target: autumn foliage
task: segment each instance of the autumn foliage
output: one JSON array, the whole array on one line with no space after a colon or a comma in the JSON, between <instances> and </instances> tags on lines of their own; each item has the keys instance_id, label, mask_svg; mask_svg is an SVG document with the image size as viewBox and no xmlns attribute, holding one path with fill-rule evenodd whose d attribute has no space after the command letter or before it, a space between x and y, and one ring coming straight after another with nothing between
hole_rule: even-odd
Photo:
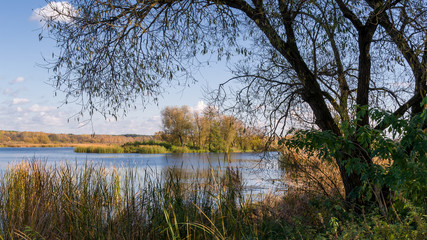
<instances>
[{"instance_id":1,"label":"autumn foliage","mask_svg":"<svg viewBox=\"0 0 427 240\"><path fill-rule=\"evenodd\" d=\"M28 132L8 131L0 130L0 147L20 147L43 146L50 147L65 146L73 146L81 144L96 144L119 145L123 144L127 142L136 141L142 141L149 140L153 137L149 136L135 135L92 135L86 134L82 135L66 134L56 134L40 132Z\"/></svg>"}]
</instances>

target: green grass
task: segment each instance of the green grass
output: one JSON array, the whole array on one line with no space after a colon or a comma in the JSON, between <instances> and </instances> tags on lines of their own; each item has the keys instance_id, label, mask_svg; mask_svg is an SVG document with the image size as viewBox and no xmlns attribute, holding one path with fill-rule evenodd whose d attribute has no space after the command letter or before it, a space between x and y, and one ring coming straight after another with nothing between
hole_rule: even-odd
<instances>
[{"instance_id":1,"label":"green grass","mask_svg":"<svg viewBox=\"0 0 427 240\"><path fill-rule=\"evenodd\" d=\"M172 146L172 144L163 141L159 141L151 140L150 141L146 141L140 142L139 141L133 142L129 142L124 144L123 147L132 146L138 146L142 145L151 146L161 146L169 150Z\"/></svg>"},{"instance_id":2,"label":"green grass","mask_svg":"<svg viewBox=\"0 0 427 240\"><path fill-rule=\"evenodd\" d=\"M128 142L121 146L109 146L101 145L95 146L91 145L85 146L80 146L74 147L74 151L80 153L131 153L152 154L175 153L202 153L209 152L208 149L199 149L187 146L175 146L170 143L151 140L152 141L138 142ZM239 152L239 149L230 149L230 152Z\"/></svg>"},{"instance_id":3,"label":"green grass","mask_svg":"<svg viewBox=\"0 0 427 240\"><path fill-rule=\"evenodd\" d=\"M185 146L184 147L180 147L168 144L169 143L159 142L150 141L148 142L137 142L130 144L126 144L121 147L119 146L92 145L84 146L78 146L74 147L74 152L81 153L103 153L107 154L116 153L129 153L152 154L175 153L198 153L207 152L204 150L197 150L191 149ZM143 143L145 144L138 144Z\"/></svg>"},{"instance_id":4,"label":"green grass","mask_svg":"<svg viewBox=\"0 0 427 240\"><path fill-rule=\"evenodd\" d=\"M124 153L124 149L122 147L118 146L76 146L78 147L74 147L74 152L81 153L103 153L107 154L114 153Z\"/></svg>"},{"instance_id":5,"label":"green grass","mask_svg":"<svg viewBox=\"0 0 427 240\"><path fill-rule=\"evenodd\" d=\"M136 146L131 149L129 148L125 148L125 151L128 152L138 153L145 154L156 154L167 153L169 152L165 147L157 145L138 145L140 146Z\"/></svg>"},{"instance_id":6,"label":"green grass","mask_svg":"<svg viewBox=\"0 0 427 240\"><path fill-rule=\"evenodd\" d=\"M239 170L227 168L223 173L210 168L209 173L196 172L191 174L180 168L169 168L158 174L148 171L142 172L135 168L119 169L108 169L102 166L88 163L83 166L72 164L49 166L39 162L24 162L10 168L1 174L0 183L0 239L393 239L425 239L427 232L425 210L412 208L406 203L405 212L398 218L384 218L373 210L361 216L344 209L342 202L325 199L321 196L290 192L284 196L264 195L262 202L253 202L250 196L243 194L244 185Z\"/></svg>"},{"instance_id":7,"label":"green grass","mask_svg":"<svg viewBox=\"0 0 427 240\"><path fill-rule=\"evenodd\" d=\"M170 150L173 153L202 153L207 152L207 150L203 150L191 149L186 146L182 147L178 146L172 146Z\"/></svg>"},{"instance_id":8,"label":"green grass","mask_svg":"<svg viewBox=\"0 0 427 240\"><path fill-rule=\"evenodd\" d=\"M203 150L193 149L186 146L182 147L173 145L169 143L156 141L150 140L152 141L138 142L133 142L127 143L123 145L124 151L126 153L138 153L149 154L170 153L202 153L207 151Z\"/></svg>"}]
</instances>

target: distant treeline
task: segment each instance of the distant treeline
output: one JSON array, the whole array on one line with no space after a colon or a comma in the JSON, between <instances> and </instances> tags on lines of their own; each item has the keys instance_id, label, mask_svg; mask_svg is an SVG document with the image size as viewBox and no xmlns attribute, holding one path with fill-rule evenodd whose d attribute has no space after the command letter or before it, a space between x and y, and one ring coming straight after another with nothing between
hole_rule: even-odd
<instances>
[{"instance_id":1,"label":"distant treeline","mask_svg":"<svg viewBox=\"0 0 427 240\"><path fill-rule=\"evenodd\" d=\"M40 132L28 132L8 131L0 130L0 147L6 147L10 146L13 147L17 146L46 145L61 145L84 144L123 144L127 142L140 141L146 141L151 140L154 136L142 135L92 135L86 134L82 135L66 134L56 134Z\"/></svg>"},{"instance_id":2,"label":"distant treeline","mask_svg":"<svg viewBox=\"0 0 427 240\"><path fill-rule=\"evenodd\" d=\"M242 121L233 116L230 116L219 113L215 107L206 107L203 112L192 111L187 105L180 107L167 107L161 111L161 115L162 127L163 131L156 132L151 139L142 141L138 140L128 141L121 145L109 146L92 145L84 146L76 146L74 151L84 153L135 153L148 154L171 153L231 152L252 152L273 151L277 149L277 145L263 134L263 131L255 126L249 126Z\"/></svg>"}]
</instances>

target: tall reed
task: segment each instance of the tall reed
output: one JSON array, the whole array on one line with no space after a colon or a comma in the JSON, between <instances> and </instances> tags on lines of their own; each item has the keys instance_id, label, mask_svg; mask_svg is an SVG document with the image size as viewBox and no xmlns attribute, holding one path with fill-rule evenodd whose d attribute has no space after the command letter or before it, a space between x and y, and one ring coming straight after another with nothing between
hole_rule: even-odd
<instances>
[{"instance_id":1,"label":"tall reed","mask_svg":"<svg viewBox=\"0 0 427 240\"><path fill-rule=\"evenodd\" d=\"M87 163L81 166L66 163L54 166L39 162L31 161L12 166L0 174L0 239L190 239L344 239L424 239L427 235L426 213L413 209L397 221L387 222L374 212L360 217L346 211L338 204L323 200L311 194L296 194L292 191L284 197L269 195L260 202L253 202L251 197L243 194L243 184L239 170L229 168L192 173L180 168L169 168L159 173L149 170L142 171L135 168L107 168L99 164Z\"/></svg>"},{"instance_id":2,"label":"tall reed","mask_svg":"<svg viewBox=\"0 0 427 240\"><path fill-rule=\"evenodd\" d=\"M81 153L109 153L107 154L114 153L124 153L124 149L122 147L118 146L105 146L107 145L97 146L90 145L88 146L80 146L74 147L74 152Z\"/></svg>"},{"instance_id":3,"label":"tall reed","mask_svg":"<svg viewBox=\"0 0 427 240\"><path fill-rule=\"evenodd\" d=\"M19 239L23 238L50 239L239 239L248 238L255 239L258 233L258 226L252 221L251 214L253 207L250 202L242 193L240 174L237 170L229 169L222 173L212 170L208 177L187 174L182 168L170 168L157 175L147 170L142 172L135 168L121 169L108 169L103 166L90 163L80 166L69 164L50 166L40 162L24 162L10 168L2 174L0 185L0 239Z\"/></svg>"},{"instance_id":4,"label":"tall reed","mask_svg":"<svg viewBox=\"0 0 427 240\"><path fill-rule=\"evenodd\" d=\"M132 153L151 154L156 154L167 153L169 152L165 147L157 145L148 145L130 146L132 145L126 146L125 144L124 149L124 151L127 153Z\"/></svg>"}]
</instances>

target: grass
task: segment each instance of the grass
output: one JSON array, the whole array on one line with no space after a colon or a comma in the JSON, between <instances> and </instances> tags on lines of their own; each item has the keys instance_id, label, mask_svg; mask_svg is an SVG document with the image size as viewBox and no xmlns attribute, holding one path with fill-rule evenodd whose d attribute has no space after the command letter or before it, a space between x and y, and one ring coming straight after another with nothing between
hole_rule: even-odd
<instances>
[{"instance_id":1,"label":"grass","mask_svg":"<svg viewBox=\"0 0 427 240\"><path fill-rule=\"evenodd\" d=\"M186 146L180 147L181 146L176 146L166 142L162 142L151 140L152 141L138 142L130 142L123 145L124 151L127 153L142 153L147 154L170 153L199 153L208 152L205 150L193 149Z\"/></svg>"},{"instance_id":2,"label":"grass","mask_svg":"<svg viewBox=\"0 0 427 240\"><path fill-rule=\"evenodd\" d=\"M125 143L123 146L125 147L128 146L138 146L142 145L149 146L161 146L167 149L170 149L172 146L172 144L162 141L148 140L150 141L144 141L142 142L138 141Z\"/></svg>"},{"instance_id":3,"label":"grass","mask_svg":"<svg viewBox=\"0 0 427 240\"><path fill-rule=\"evenodd\" d=\"M167 153L168 152L166 148L162 146L150 145L141 145L137 147L136 152L139 153L150 154L154 154Z\"/></svg>"},{"instance_id":4,"label":"grass","mask_svg":"<svg viewBox=\"0 0 427 240\"><path fill-rule=\"evenodd\" d=\"M208 149L200 149L194 148L187 146L176 146L166 142L163 142L151 140L150 141L138 142L128 142L121 146L97 145L82 145L74 147L74 151L80 153L129 153L152 154L175 153L202 153L209 152ZM230 152L239 152L239 149L231 149Z\"/></svg>"},{"instance_id":5,"label":"grass","mask_svg":"<svg viewBox=\"0 0 427 240\"><path fill-rule=\"evenodd\" d=\"M186 146L181 147L179 146L172 146L170 150L173 153L203 153L208 151L206 150L201 150L195 149L191 149Z\"/></svg>"},{"instance_id":6,"label":"grass","mask_svg":"<svg viewBox=\"0 0 427 240\"><path fill-rule=\"evenodd\" d=\"M250 208L247 201L238 192L235 185L230 182L225 175L221 176L213 172L211 177L202 182L195 179L186 179L183 172L176 168L169 169L156 176L149 172L138 173L136 169L108 169L90 164L80 167L70 165L56 166L47 166L38 162L25 162L9 169L2 175L0 187L0 239L40 238L47 239L207 239L239 238L244 235L252 234L247 228L249 223L248 212ZM227 170L228 175L239 176L234 170Z\"/></svg>"},{"instance_id":7,"label":"grass","mask_svg":"<svg viewBox=\"0 0 427 240\"><path fill-rule=\"evenodd\" d=\"M41 147L51 148L68 147L73 147L80 144L67 143L61 144L52 143L46 144L37 144L19 143L2 143L1 145L0 143L0 148L22 148Z\"/></svg>"},{"instance_id":8,"label":"grass","mask_svg":"<svg viewBox=\"0 0 427 240\"><path fill-rule=\"evenodd\" d=\"M133 153L150 154L154 154L169 153L169 152L165 147L157 145L140 145L136 146L130 145L124 145L123 148L125 153Z\"/></svg>"},{"instance_id":9,"label":"grass","mask_svg":"<svg viewBox=\"0 0 427 240\"><path fill-rule=\"evenodd\" d=\"M114 153L124 153L124 149L122 147L118 146L114 146L96 145L90 145L86 146L78 146L74 147L74 152L81 153L109 153L107 154Z\"/></svg>"},{"instance_id":10,"label":"grass","mask_svg":"<svg viewBox=\"0 0 427 240\"><path fill-rule=\"evenodd\" d=\"M222 172L211 168L208 175L189 174L181 168L169 168L158 174L133 168L120 169L108 168L90 163L80 166L69 164L50 166L40 162L30 161L13 166L1 174L0 189L0 239L390 239L394 237L400 239L425 239L427 232L425 210L416 209L407 204L405 214L400 214L398 219L384 219L374 211L368 212L362 216L355 215L344 208L338 198L327 198L323 195L302 193L292 190L284 196L265 195L262 201L258 202L253 201L250 196L242 194L244 187L239 170L228 168Z\"/></svg>"}]
</instances>

